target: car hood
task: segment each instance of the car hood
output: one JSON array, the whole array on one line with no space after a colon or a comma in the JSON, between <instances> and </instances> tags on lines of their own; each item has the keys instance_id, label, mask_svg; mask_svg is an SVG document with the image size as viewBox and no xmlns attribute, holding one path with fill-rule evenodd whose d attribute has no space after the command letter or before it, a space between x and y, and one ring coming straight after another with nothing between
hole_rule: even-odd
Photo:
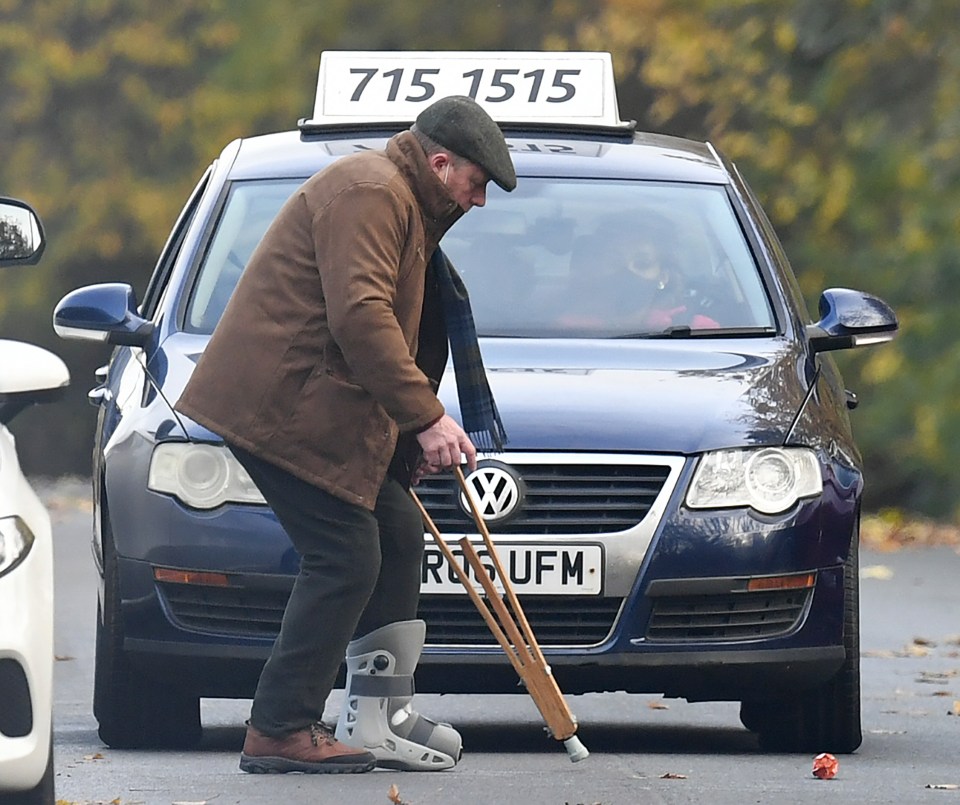
<instances>
[{"instance_id":1,"label":"car hood","mask_svg":"<svg viewBox=\"0 0 960 805\"><path fill-rule=\"evenodd\" d=\"M517 339L484 340L483 354L490 384L509 439L509 450L571 450L691 453L732 446L782 444L805 399L807 388L802 371L802 355L788 340L762 339L659 341L533 341ZM441 398L451 413L458 411L455 374L450 366L441 385Z\"/></svg>"},{"instance_id":2,"label":"car hood","mask_svg":"<svg viewBox=\"0 0 960 805\"><path fill-rule=\"evenodd\" d=\"M732 446L782 444L806 397L802 352L788 340L776 338L698 339L672 341L483 339L482 352L490 384L513 451L571 450L689 454ZM168 399L177 399L207 339L180 335L170 338L163 347L169 365L163 381ZM455 372L449 365L439 392L446 408L455 418L459 418ZM191 437L206 440L216 436L190 422Z\"/></svg>"}]
</instances>

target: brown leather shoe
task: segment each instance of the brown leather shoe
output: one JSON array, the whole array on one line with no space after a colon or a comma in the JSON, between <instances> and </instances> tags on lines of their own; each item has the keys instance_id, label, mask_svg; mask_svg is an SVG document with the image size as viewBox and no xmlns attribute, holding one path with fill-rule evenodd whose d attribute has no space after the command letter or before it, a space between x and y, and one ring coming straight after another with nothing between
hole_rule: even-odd
<instances>
[{"instance_id":1,"label":"brown leather shoe","mask_svg":"<svg viewBox=\"0 0 960 805\"><path fill-rule=\"evenodd\" d=\"M350 747L336 740L331 730L321 723L315 724L281 738L273 738L248 725L240 762L241 770L250 773L283 773L290 772L313 773L354 773L370 771L376 764L376 758L371 752Z\"/></svg>"}]
</instances>

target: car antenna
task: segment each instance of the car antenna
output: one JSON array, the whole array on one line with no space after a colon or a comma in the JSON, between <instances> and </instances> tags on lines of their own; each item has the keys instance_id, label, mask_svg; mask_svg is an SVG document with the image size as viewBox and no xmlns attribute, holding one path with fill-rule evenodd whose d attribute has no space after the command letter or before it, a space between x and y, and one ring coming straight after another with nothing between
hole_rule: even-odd
<instances>
[{"instance_id":1,"label":"car antenna","mask_svg":"<svg viewBox=\"0 0 960 805\"><path fill-rule=\"evenodd\" d=\"M143 356L144 349L140 349L136 354L137 360L153 388L167 406L171 413L176 424L182 432L186 440L189 440L189 434L180 416L163 392L159 383L150 371ZM157 435L160 435L160 428L158 428ZM170 434L163 433L164 437Z\"/></svg>"},{"instance_id":2,"label":"car antenna","mask_svg":"<svg viewBox=\"0 0 960 805\"><path fill-rule=\"evenodd\" d=\"M816 366L815 371L803 400L798 408L782 442L784 446L788 444L803 412L816 388L817 384L821 374L821 367L818 362Z\"/></svg>"}]
</instances>

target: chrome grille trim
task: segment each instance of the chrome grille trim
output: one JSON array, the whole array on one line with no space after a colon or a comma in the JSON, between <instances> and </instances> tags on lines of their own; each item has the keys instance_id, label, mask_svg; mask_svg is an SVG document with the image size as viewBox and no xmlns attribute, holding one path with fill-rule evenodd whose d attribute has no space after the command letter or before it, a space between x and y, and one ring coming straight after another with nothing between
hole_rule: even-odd
<instances>
[{"instance_id":1,"label":"chrome grille trim","mask_svg":"<svg viewBox=\"0 0 960 805\"><path fill-rule=\"evenodd\" d=\"M683 459L671 457L606 454L590 454L508 453L482 456L508 465L521 476L525 497L519 515L508 521L490 525L493 534L557 537L619 533L635 527L655 511L674 487ZM451 474L424 477L415 490L441 532L460 534L476 531L469 516L458 505L459 490Z\"/></svg>"}]
</instances>

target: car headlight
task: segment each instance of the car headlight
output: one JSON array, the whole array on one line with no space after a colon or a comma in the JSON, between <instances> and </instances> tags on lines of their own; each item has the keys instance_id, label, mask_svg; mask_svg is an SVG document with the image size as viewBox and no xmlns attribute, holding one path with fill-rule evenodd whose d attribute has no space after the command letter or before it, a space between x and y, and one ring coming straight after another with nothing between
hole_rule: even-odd
<instances>
[{"instance_id":1,"label":"car headlight","mask_svg":"<svg viewBox=\"0 0 960 805\"><path fill-rule=\"evenodd\" d=\"M227 447L204 444L182 443L164 443L156 446L152 454L147 487L154 491L173 495L187 505L199 509L213 509L228 502L264 504L265 500L249 476Z\"/></svg>"},{"instance_id":2,"label":"car headlight","mask_svg":"<svg viewBox=\"0 0 960 805\"><path fill-rule=\"evenodd\" d=\"M22 562L28 554L35 540L34 535L25 522L18 517L8 517L0 519L0 576L7 574Z\"/></svg>"},{"instance_id":3,"label":"car headlight","mask_svg":"<svg viewBox=\"0 0 960 805\"><path fill-rule=\"evenodd\" d=\"M728 508L748 506L762 513L774 515L790 508L801 498L816 496L822 492L822 479L819 462L814 451L807 448L764 448L748 450L725 450L705 454L696 470L687 495L686 506L696 509Z\"/></svg>"}]
</instances>

